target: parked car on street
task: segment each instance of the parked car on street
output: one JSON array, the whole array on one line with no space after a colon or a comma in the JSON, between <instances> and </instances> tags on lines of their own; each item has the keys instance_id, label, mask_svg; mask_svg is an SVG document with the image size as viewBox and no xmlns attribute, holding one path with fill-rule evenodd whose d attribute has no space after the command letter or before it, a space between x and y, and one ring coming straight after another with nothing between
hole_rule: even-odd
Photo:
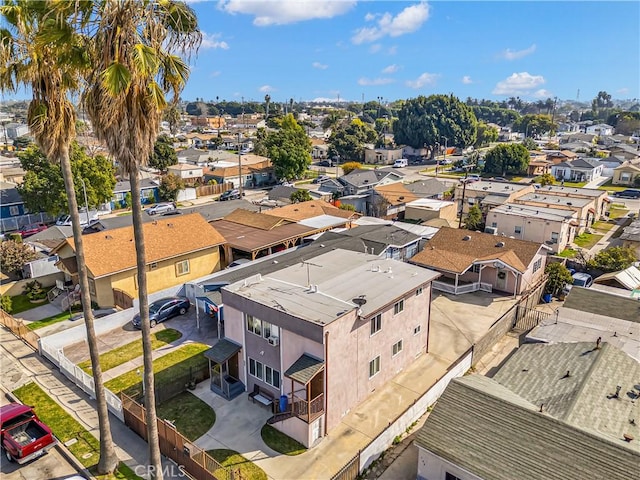
<instances>
[{"instance_id":1,"label":"parked car on street","mask_svg":"<svg viewBox=\"0 0 640 480\"><path fill-rule=\"evenodd\" d=\"M174 317L178 315L185 315L191 306L189 299L186 297L166 297L152 302L149 306L149 311L150 327L152 328L157 324ZM132 318L132 323L135 328L141 328L140 314L138 313Z\"/></svg>"},{"instance_id":2,"label":"parked car on street","mask_svg":"<svg viewBox=\"0 0 640 480\"><path fill-rule=\"evenodd\" d=\"M23 464L43 455L50 449L56 446L58 442L48 426L39 419L32 407L15 402L0 407L0 440L5 457L8 461Z\"/></svg>"},{"instance_id":3,"label":"parked car on street","mask_svg":"<svg viewBox=\"0 0 640 480\"><path fill-rule=\"evenodd\" d=\"M224 201L228 200L239 199L241 198L240 194L239 189L232 189L224 192L220 195L219 200L220 201Z\"/></svg>"},{"instance_id":4,"label":"parked car on street","mask_svg":"<svg viewBox=\"0 0 640 480\"><path fill-rule=\"evenodd\" d=\"M614 191L613 196L619 198L624 198L633 199L640 198L640 190L632 189L626 189L621 191L615 192Z\"/></svg>"},{"instance_id":5,"label":"parked car on street","mask_svg":"<svg viewBox=\"0 0 640 480\"><path fill-rule=\"evenodd\" d=\"M24 239L25 238L35 234L47 229L49 227L43 223L32 223L34 224L23 225L18 231Z\"/></svg>"},{"instance_id":6,"label":"parked car on street","mask_svg":"<svg viewBox=\"0 0 640 480\"><path fill-rule=\"evenodd\" d=\"M330 160L323 160L317 163L319 164L316 165L323 167L332 167L333 165L332 161Z\"/></svg>"},{"instance_id":7,"label":"parked car on street","mask_svg":"<svg viewBox=\"0 0 640 480\"><path fill-rule=\"evenodd\" d=\"M175 203L171 202L166 202L162 203L159 203L147 209L146 211L149 215L164 214L173 211L177 209Z\"/></svg>"},{"instance_id":8,"label":"parked car on street","mask_svg":"<svg viewBox=\"0 0 640 480\"><path fill-rule=\"evenodd\" d=\"M467 176L462 178L460 181L464 183L471 183L476 182L481 180L481 179L480 175L474 174L470 174Z\"/></svg>"}]
</instances>

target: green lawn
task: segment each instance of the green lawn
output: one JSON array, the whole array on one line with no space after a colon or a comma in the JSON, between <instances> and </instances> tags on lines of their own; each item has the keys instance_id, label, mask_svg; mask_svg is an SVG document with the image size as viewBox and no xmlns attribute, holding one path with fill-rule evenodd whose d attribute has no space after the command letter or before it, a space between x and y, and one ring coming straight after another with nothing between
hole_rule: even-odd
<instances>
[{"instance_id":1,"label":"green lawn","mask_svg":"<svg viewBox=\"0 0 640 480\"><path fill-rule=\"evenodd\" d=\"M625 216L628 212L629 210L625 208L618 207L614 205L613 204L610 208L609 213L609 218L612 219L616 219Z\"/></svg>"},{"instance_id":2,"label":"green lawn","mask_svg":"<svg viewBox=\"0 0 640 480\"><path fill-rule=\"evenodd\" d=\"M153 363L153 368L155 375L155 383L157 386L171 383L175 377L183 375L192 368L198 369L208 364L208 360L204 357L203 352L211 348L205 344L197 343L190 343L168 354L158 358ZM116 394L123 391L128 395L135 397L142 393L141 377L136 368L105 383L106 387Z\"/></svg>"},{"instance_id":3,"label":"green lawn","mask_svg":"<svg viewBox=\"0 0 640 480\"><path fill-rule=\"evenodd\" d=\"M597 221L592 225L592 229L593 228L600 231L606 232L612 229L615 225L614 223L610 223L605 221Z\"/></svg>"},{"instance_id":4,"label":"green lawn","mask_svg":"<svg viewBox=\"0 0 640 480\"><path fill-rule=\"evenodd\" d=\"M582 233L574 238L573 243L582 248L589 249L599 242L603 235L599 234Z\"/></svg>"},{"instance_id":5,"label":"green lawn","mask_svg":"<svg viewBox=\"0 0 640 480\"><path fill-rule=\"evenodd\" d=\"M561 182L556 182L555 185L560 186L571 187L576 188L580 188L584 187L587 183L588 182L569 182L565 181L563 185Z\"/></svg>"},{"instance_id":6,"label":"green lawn","mask_svg":"<svg viewBox=\"0 0 640 480\"><path fill-rule=\"evenodd\" d=\"M267 480L267 475L262 469L249 460L244 457L236 451L224 449L217 449L213 450L209 450L206 452L224 467L231 468L233 471L240 470L241 478L244 480ZM218 473L214 472L214 476L217 478L227 478L226 474L223 472Z\"/></svg>"},{"instance_id":7,"label":"green lawn","mask_svg":"<svg viewBox=\"0 0 640 480\"><path fill-rule=\"evenodd\" d=\"M573 249L569 248L568 248L557 254L558 257L567 258L573 258L577 255L577 251Z\"/></svg>"},{"instance_id":8,"label":"green lawn","mask_svg":"<svg viewBox=\"0 0 640 480\"><path fill-rule=\"evenodd\" d=\"M269 424L266 424L262 427L261 434L263 440L269 447L278 452L290 456L295 456L304 453L307 449L301 444L285 434L277 430Z\"/></svg>"},{"instance_id":9,"label":"green lawn","mask_svg":"<svg viewBox=\"0 0 640 480\"><path fill-rule=\"evenodd\" d=\"M72 317L73 313L76 313L82 310L82 307L78 306L72 307L72 314L69 313L69 311L65 311L47 318L29 323L27 326L30 330L35 330L57 323L68 320Z\"/></svg>"},{"instance_id":10,"label":"green lawn","mask_svg":"<svg viewBox=\"0 0 640 480\"><path fill-rule=\"evenodd\" d=\"M61 443L65 443L75 438L76 442L68 446L68 450L72 453L83 466L94 471L99 459L100 442L38 386L34 383L28 383L13 392L19 400L28 405L35 405L37 415L44 423L48 425ZM102 476L96 477L103 480L119 479L142 480L139 476L135 475L131 469L121 462L115 475Z\"/></svg>"},{"instance_id":11,"label":"green lawn","mask_svg":"<svg viewBox=\"0 0 640 480\"><path fill-rule=\"evenodd\" d=\"M143 353L141 338L100 355L100 364L103 372L107 371L142 355ZM181 338L182 334L178 330L168 328L152 334L151 337L152 349L156 350ZM78 364L79 367L88 374L92 374L91 360L89 359Z\"/></svg>"},{"instance_id":12,"label":"green lawn","mask_svg":"<svg viewBox=\"0 0 640 480\"><path fill-rule=\"evenodd\" d=\"M31 303L30 299L25 295L17 295L11 297L12 303L12 309L11 314L15 316L16 314L50 303L47 297L43 301L36 303Z\"/></svg>"},{"instance_id":13,"label":"green lawn","mask_svg":"<svg viewBox=\"0 0 640 480\"><path fill-rule=\"evenodd\" d=\"M216 418L214 410L207 404L194 395L189 392L184 392L157 406L157 417L172 422L177 430L191 441L195 441L203 435L214 425Z\"/></svg>"}]
</instances>

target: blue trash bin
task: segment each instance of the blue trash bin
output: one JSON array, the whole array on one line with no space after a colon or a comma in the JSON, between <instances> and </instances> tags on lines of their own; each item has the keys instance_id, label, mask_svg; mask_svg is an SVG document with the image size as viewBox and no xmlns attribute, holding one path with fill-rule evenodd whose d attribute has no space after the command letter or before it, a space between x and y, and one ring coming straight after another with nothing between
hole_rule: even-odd
<instances>
[{"instance_id":1,"label":"blue trash bin","mask_svg":"<svg viewBox=\"0 0 640 480\"><path fill-rule=\"evenodd\" d=\"M279 404L279 408L280 412L285 412L287 411L288 403L288 397L285 395L281 395L280 398Z\"/></svg>"},{"instance_id":2,"label":"blue trash bin","mask_svg":"<svg viewBox=\"0 0 640 480\"><path fill-rule=\"evenodd\" d=\"M551 303L552 299L552 294L548 293L544 293L546 294L543 294L543 302L546 303Z\"/></svg>"}]
</instances>

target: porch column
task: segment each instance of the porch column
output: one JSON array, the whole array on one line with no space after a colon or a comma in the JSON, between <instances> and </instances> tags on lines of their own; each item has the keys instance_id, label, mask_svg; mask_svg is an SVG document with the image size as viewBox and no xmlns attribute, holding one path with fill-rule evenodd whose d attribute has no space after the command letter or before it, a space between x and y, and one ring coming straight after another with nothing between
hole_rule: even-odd
<instances>
[{"instance_id":1,"label":"porch column","mask_svg":"<svg viewBox=\"0 0 640 480\"><path fill-rule=\"evenodd\" d=\"M455 278L455 288L457 294L458 283L459 275L459 274L456 273Z\"/></svg>"},{"instance_id":2,"label":"porch column","mask_svg":"<svg viewBox=\"0 0 640 480\"><path fill-rule=\"evenodd\" d=\"M307 422L311 421L310 420L310 409L311 391L311 387L310 389L311 382L310 382L305 385L306 394L306 398L307 404L306 408Z\"/></svg>"},{"instance_id":3,"label":"porch column","mask_svg":"<svg viewBox=\"0 0 640 480\"><path fill-rule=\"evenodd\" d=\"M517 295L518 285L518 277L517 273L513 272L510 273L512 273L514 277L514 282L513 295L514 299Z\"/></svg>"},{"instance_id":4,"label":"porch column","mask_svg":"<svg viewBox=\"0 0 640 480\"><path fill-rule=\"evenodd\" d=\"M480 265L478 280L478 284L480 285L481 281L482 269L483 271L484 265Z\"/></svg>"}]
</instances>

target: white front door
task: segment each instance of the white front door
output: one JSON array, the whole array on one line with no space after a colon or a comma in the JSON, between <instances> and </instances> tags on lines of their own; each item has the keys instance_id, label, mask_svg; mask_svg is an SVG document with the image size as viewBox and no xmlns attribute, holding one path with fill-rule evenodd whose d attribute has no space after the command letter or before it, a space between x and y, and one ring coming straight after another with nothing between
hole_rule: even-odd
<instances>
[{"instance_id":1,"label":"white front door","mask_svg":"<svg viewBox=\"0 0 640 480\"><path fill-rule=\"evenodd\" d=\"M313 423L312 428L312 433L311 444L313 445L314 442L320 438L321 425L322 417L320 417Z\"/></svg>"},{"instance_id":2,"label":"white front door","mask_svg":"<svg viewBox=\"0 0 640 480\"><path fill-rule=\"evenodd\" d=\"M507 271L502 269L497 269L496 278L496 289L500 291L506 291L507 279Z\"/></svg>"}]
</instances>

